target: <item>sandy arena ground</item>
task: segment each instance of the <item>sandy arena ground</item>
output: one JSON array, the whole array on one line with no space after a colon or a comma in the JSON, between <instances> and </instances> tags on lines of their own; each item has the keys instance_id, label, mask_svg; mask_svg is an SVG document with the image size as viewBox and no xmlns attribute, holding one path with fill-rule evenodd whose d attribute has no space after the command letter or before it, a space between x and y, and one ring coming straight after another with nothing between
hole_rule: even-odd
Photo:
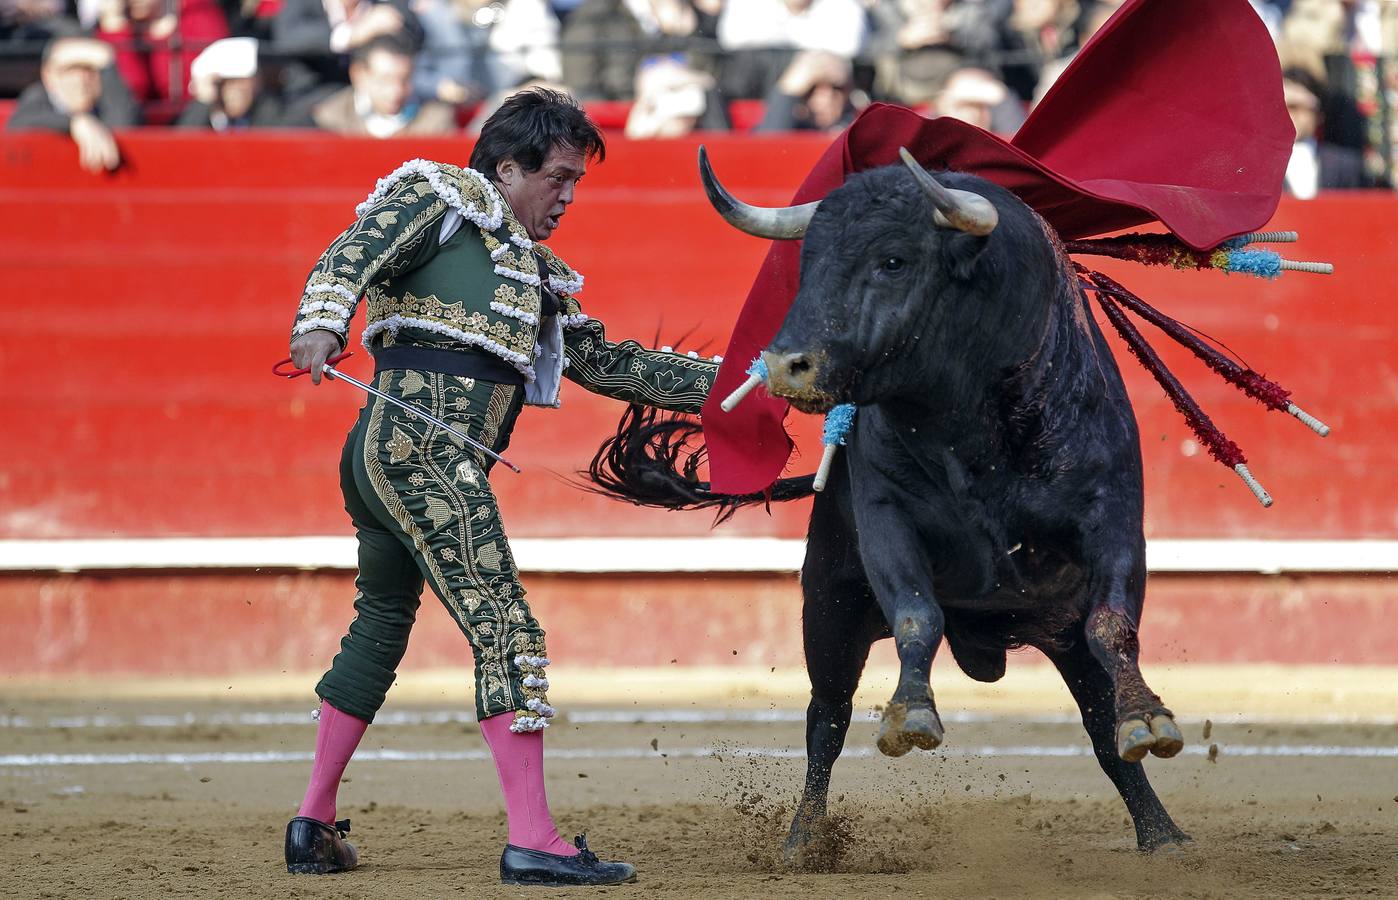
<instances>
[{"instance_id":1,"label":"sandy arena ground","mask_svg":"<svg viewBox=\"0 0 1398 900\"><path fill-rule=\"evenodd\" d=\"M844 839L831 872L791 872L776 853L804 772L801 672L579 672L552 693L565 714L548 732L550 792L562 831L587 831L594 850L638 864L639 883L595 891L544 889L546 896L713 897L1261 897L1398 895L1398 678L1392 670L1193 668L1147 673L1178 714L1191 744L1179 759L1147 762L1156 790L1196 843L1175 854L1138 854L1124 809L1092 758L1062 687L1043 667L1018 667L1001 686L977 686L945 669L935 678L948 739L941 751L885 760L873 750L873 706L890 690L891 672L869 672L831 795ZM522 896L541 892L499 886L495 866L506 829L494 772L466 704L458 701L464 672L409 676L395 691L342 785L340 815L352 818L363 865L351 874L318 878L285 874L281 859L282 830L303 790L314 740L308 677L210 684L0 682L0 893L7 897L417 898Z\"/></svg>"}]
</instances>

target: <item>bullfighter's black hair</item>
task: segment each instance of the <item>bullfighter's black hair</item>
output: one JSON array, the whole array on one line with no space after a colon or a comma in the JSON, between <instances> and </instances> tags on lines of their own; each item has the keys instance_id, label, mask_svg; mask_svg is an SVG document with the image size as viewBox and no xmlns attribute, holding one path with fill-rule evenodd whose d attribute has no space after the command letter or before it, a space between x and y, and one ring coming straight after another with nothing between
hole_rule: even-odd
<instances>
[{"instance_id":1,"label":"bullfighter's black hair","mask_svg":"<svg viewBox=\"0 0 1398 900\"><path fill-rule=\"evenodd\" d=\"M598 127L572 97L565 93L543 88L531 88L512 95L486 120L470 158L469 166L494 181L498 162L512 156L527 173L539 170L552 147L560 146L580 151L588 161L605 161L605 141Z\"/></svg>"}]
</instances>

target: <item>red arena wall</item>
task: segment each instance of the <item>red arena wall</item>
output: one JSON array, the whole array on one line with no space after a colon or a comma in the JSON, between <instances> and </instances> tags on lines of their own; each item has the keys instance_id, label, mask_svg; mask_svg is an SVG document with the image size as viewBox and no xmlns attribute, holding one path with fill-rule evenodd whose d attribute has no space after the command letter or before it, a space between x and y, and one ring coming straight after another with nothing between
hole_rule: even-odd
<instances>
[{"instance_id":1,"label":"red arena wall","mask_svg":"<svg viewBox=\"0 0 1398 900\"><path fill-rule=\"evenodd\" d=\"M268 374L271 363L284 356L294 307L307 271L378 178L412 156L465 161L470 145L462 140L368 142L285 133L221 139L168 133L133 133L121 139L127 165L113 177L81 174L71 142L43 135L10 135L0 142L0 263L5 274L9 339L0 352L0 413L7 424L0 473L0 538L334 534L346 530L335 481L334 456L361 398L349 387L281 381ZM1157 346L1219 426L1250 455L1250 467L1277 500L1263 511L1233 475L1206 457L1152 379L1123 352L1119 356L1140 422L1147 473L1149 535L1156 537L1382 537L1398 535L1398 472L1390 438L1398 429L1393 312L1387 299L1397 202L1387 193L1358 193L1284 204L1270 225L1302 232L1288 253L1337 263L1334 277L1290 273L1273 283L1245 277L1110 265L1110 272L1157 306L1226 344L1255 368L1290 387L1297 402L1335 427L1326 440L1244 398L1161 338ZM553 245L587 276L584 307L607 322L610 334L720 353L767 243L735 232L712 213L696 181L696 140L636 143L613 139L607 160L584 179L577 203ZM641 511L587 495L568 484L621 413L618 405L573 388L559 411L528 410L510 452L528 474L495 478L512 532L520 536L704 534L708 517ZM736 193L756 203L784 203L824 145L823 138L707 137L715 166ZM801 535L805 510L799 505L744 514L726 528L733 534ZM806 453L791 464L799 472L815 467L814 421L792 415ZM346 369L362 376L370 365L362 350Z\"/></svg>"},{"instance_id":2,"label":"red arena wall","mask_svg":"<svg viewBox=\"0 0 1398 900\"><path fill-rule=\"evenodd\" d=\"M126 165L112 176L82 174L72 142L50 135L0 135L0 263L5 274L7 340L0 344L0 542L27 539L348 535L336 481L338 448L362 399L349 387L273 378L269 366L284 355L296 300L310 266L380 177L412 157L465 162L471 146L465 139L376 142L277 132L234 137L139 131L119 136ZM1351 193L1283 204L1269 227L1302 232L1286 255L1335 262L1332 278L1290 273L1274 283L1215 273L1183 273L1102 262L1101 267L1152 303L1231 348L1248 364L1292 389L1296 401L1335 429L1326 440L1235 392L1162 337L1156 346L1218 425L1249 454L1250 468L1277 500L1264 511L1233 474L1209 459L1151 378L1117 345L1143 437L1149 538L1391 540L1398 536L1398 475L1391 436L1398 432L1394 318L1388 299L1398 201L1388 193ZM768 244L726 227L705 201L696 174L697 139L636 143L617 138L580 187L579 200L552 246L587 276L583 306L606 322L611 335L719 354ZM80 609L92 620L134 621L120 611L161 584L167 609L189 602L188 593L264 611L236 628L220 617L230 647L264 647L257 659L227 656L216 669L279 668L305 654L257 636L294 633L285 616L309 616L349 588L345 574L264 574L193 575L0 576L0 629L36 640L0 663L3 672L153 671L138 637L78 642L73 632L47 633L43 617ZM622 409L573 387L560 410L527 410L509 454L527 474L499 473L494 482L513 538L709 535L710 517L639 510L580 491L577 476ZM1184 628L1165 627L1146 651L1155 659L1395 662L1390 648L1376 644L1336 655L1342 637L1325 622L1382 619L1388 580L1368 574L1263 586L1212 579L1205 593L1187 576L1156 593L1171 598L1154 614L1172 623L1199 612L1200 597L1242 596L1227 632L1246 636L1258 610L1290 605L1261 652L1216 637L1181 645ZM827 143L822 137L704 137L721 178L743 199L767 205L786 202ZM781 646L762 649L752 628L741 659L781 662L798 651L796 586L790 576L723 577L723 596L706 601L781 618ZM793 538L803 535L807 503L744 511L719 534ZM538 600L587 595L589 609L607 618L627 613L607 578L547 577ZM818 420L792 414L801 454L791 470L811 471L818 457ZM628 577L628 597L673 595L676 577ZM668 634L683 633L680 617L657 608ZM363 349L345 368L361 377L371 369ZM211 643L191 640L208 663ZM720 634L702 654L734 641ZM1307 648L1306 634L1335 638Z\"/></svg>"}]
</instances>

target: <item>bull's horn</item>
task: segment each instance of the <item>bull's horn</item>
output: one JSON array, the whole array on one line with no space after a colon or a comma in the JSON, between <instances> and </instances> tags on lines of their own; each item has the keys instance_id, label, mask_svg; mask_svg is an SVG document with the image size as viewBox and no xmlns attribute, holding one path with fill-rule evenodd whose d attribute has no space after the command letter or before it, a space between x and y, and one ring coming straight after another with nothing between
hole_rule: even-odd
<instances>
[{"instance_id":1,"label":"bull's horn","mask_svg":"<svg viewBox=\"0 0 1398 900\"><path fill-rule=\"evenodd\" d=\"M992 232L998 223L998 213L993 204L983 196L972 192L948 188L942 185L918 163L916 159L904 148L900 147L900 156L923 190L935 205L934 222L939 227L952 228L978 236L985 236Z\"/></svg>"},{"instance_id":2,"label":"bull's horn","mask_svg":"<svg viewBox=\"0 0 1398 900\"><path fill-rule=\"evenodd\" d=\"M710 166L705 147L699 147L699 162L701 179L710 202L723 218L735 227L751 235L774 240L798 239L803 238L819 201L792 207L764 208L748 205L736 199L719 183Z\"/></svg>"}]
</instances>

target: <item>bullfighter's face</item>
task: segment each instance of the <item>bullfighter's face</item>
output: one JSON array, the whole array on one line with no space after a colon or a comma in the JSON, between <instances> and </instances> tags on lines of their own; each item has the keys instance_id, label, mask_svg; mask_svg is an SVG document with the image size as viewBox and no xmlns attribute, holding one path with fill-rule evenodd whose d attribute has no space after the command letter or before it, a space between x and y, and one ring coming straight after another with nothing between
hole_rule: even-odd
<instances>
[{"instance_id":1,"label":"bullfighter's face","mask_svg":"<svg viewBox=\"0 0 1398 900\"><path fill-rule=\"evenodd\" d=\"M523 225L532 240L545 241L559 226L560 220L575 197L575 188L585 173L586 161L582 150L555 144L537 171L528 172L512 157L507 157L497 165L497 184L519 222Z\"/></svg>"}]
</instances>

